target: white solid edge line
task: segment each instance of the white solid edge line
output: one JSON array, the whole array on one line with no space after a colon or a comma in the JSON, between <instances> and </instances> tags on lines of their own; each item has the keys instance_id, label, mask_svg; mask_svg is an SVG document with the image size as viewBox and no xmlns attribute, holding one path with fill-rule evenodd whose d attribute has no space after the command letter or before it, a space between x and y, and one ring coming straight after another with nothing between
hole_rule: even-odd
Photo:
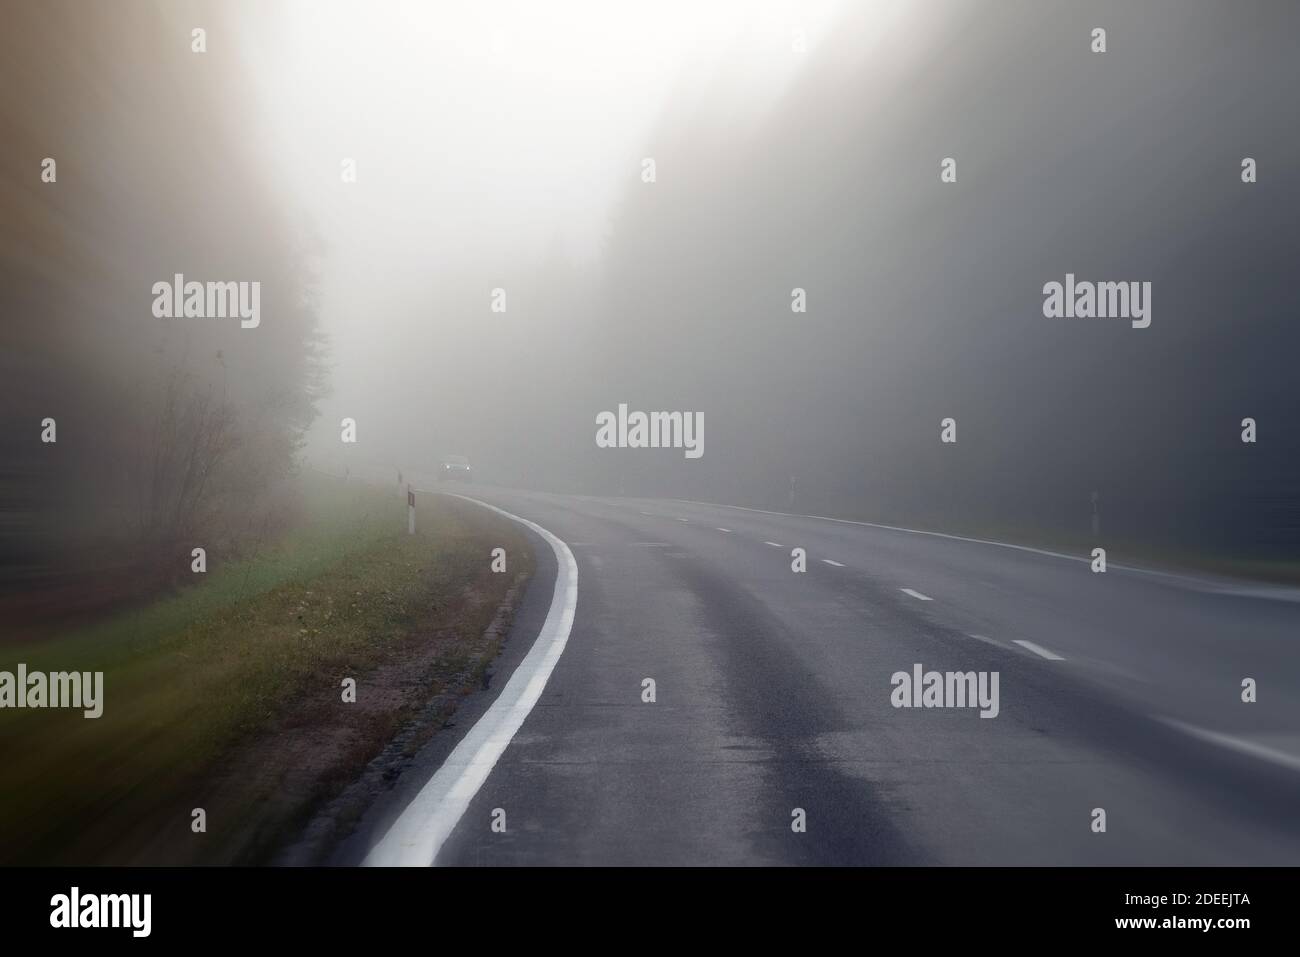
<instances>
[{"instance_id":1,"label":"white solid edge line","mask_svg":"<svg viewBox=\"0 0 1300 957\"><path fill-rule=\"evenodd\" d=\"M1300 771L1300 757L1237 737L1187 724L1169 717L1155 716L1161 722L1200 740L1210 743L1278 765L1294 771Z\"/></svg>"},{"instance_id":2,"label":"white solid edge line","mask_svg":"<svg viewBox=\"0 0 1300 957\"><path fill-rule=\"evenodd\" d=\"M931 601L933 599L911 588L900 588L901 591L910 596L922 601Z\"/></svg>"},{"instance_id":3,"label":"white solid edge line","mask_svg":"<svg viewBox=\"0 0 1300 957\"><path fill-rule=\"evenodd\" d=\"M1019 639L1013 639L1014 643L1034 653L1047 660L1065 660L1065 658L1030 641Z\"/></svg>"},{"instance_id":4,"label":"white solid edge line","mask_svg":"<svg viewBox=\"0 0 1300 957\"><path fill-rule=\"evenodd\" d=\"M792 518L806 518L842 524L860 526L998 547L1082 563L1091 564L1092 558L1023 545L951 534L864 521L771 510L742 506L694 500L670 499L681 503L732 509ZM1108 562L1108 568L1172 579L1212 589L1216 589L1216 583L1188 575L1112 562Z\"/></svg>"},{"instance_id":5,"label":"white solid edge line","mask_svg":"<svg viewBox=\"0 0 1300 957\"><path fill-rule=\"evenodd\" d=\"M553 548L557 561L557 575L550 609L533 644L496 699L362 861L366 866L429 866L539 698L568 641L576 609L578 568L573 554L561 539L537 524L477 499L449 492L445 493L478 504L517 522L536 532Z\"/></svg>"},{"instance_id":6,"label":"white solid edge line","mask_svg":"<svg viewBox=\"0 0 1300 957\"><path fill-rule=\"evenodd\" d=\"M835 567L845 567L845 565L836 561L824 558L820 560L827 564L831 565Z\"/></svg>"},{"instance_id":7,"label":"white solid edge line","mask_svg":"<svg viewBox=\"0 0 1300 957\"><path fill-rule=\"evenodd\" d=\"M1024 545L975 538L934 531L915 529L870 522L771 510L742 506L693 500L670 499L682 503L732 509L793 518L808 518L842 524L855 525L943 538L972 543L996 546L1090 564L1093 559ZM1110 563L1109 567L1181 578L1175 574Z\"/></svg>"}]
</instances>

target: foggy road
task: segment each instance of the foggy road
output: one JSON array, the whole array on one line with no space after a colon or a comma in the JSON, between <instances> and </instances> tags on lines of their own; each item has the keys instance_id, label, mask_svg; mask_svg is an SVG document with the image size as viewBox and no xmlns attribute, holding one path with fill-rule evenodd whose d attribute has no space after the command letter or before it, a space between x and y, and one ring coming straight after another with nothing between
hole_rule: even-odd
<instances>
[{"instance_id":1,"label":"foggy road","mask_svg":"<svg viewBox=\"0 0 1300 957\"><path fill-rule=\"evenodd\" d=\"M507 912L519 928L667 896L666 916L693 932L716 914L717 869L743 867L750 912L875 910L871 937L915 947L922 900L926 940L979 928L1005 944L1150 930L1274 932L1291 921L1283 882L1300 864L1300 347L1294 268L1300 247L1299 0L871 0L662 0L651 9L601 0L114 0L11 0L0 11L0 210L0 877L0 918L12 939L148 937L175 948L268 927L289 941L374 946L373 915L434 915L438 943ZM849 869L809 885L800 866Z\"/></svg>"},{"instance_id":2,"label":"foggy road","mask_svg":"<svg viewBox=\"0 0 1300 957\"><path fill-rule=\"evenodd\" d=\"M670 500L610 499L516 492L473 486L455 489L536 523L566 543L577 564L577 602L570 635L537 700L441 846L436 864L1282 864L1300 852L1300 736L1277 731L1300 727L1300 658L1290 652L1300 621L1295 593L1119 568L1095 575L1086 561L1042 551L861 524ZM466 702L447 741L436 741L340 851L339 861L357 860L426 782L453 743L468 732L532 645L552 602L557 558L536 535L537 567L491 689ZM998 673L996 714L982 719L979 707L895 707L891 674L923 671ZM1241 701L1245 678L1259 679L1258 702ZM806 549L806 572L792 572L794 548ZM654 701L643 700L645 679L654 679Z\"/></svg>"}]
</instances>

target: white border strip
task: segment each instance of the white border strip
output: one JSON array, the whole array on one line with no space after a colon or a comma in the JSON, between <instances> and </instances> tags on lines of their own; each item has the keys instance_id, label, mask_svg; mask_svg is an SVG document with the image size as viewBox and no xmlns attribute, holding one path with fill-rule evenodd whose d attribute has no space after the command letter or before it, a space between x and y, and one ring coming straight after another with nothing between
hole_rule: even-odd
<instances>
[{"instance_id":1,"label":"white border strip","mask_svg":"<svg viewBox=\"0 0 1300 957\"><path fill-rule=\"evenodd\" d=\"M1295 602L1300 602L1300 587L1247 582L1239 583L1230 579L1219 580L1188 574L1113 562L1108 562L1108 570L1118 570L1166 579L1183 586L1206 593L1240 597ZM926 530L824 516L786 512L695 500L669 499L680 503L732 509L790 518L807 518L834 523L860 526L1003 548L1091 565L1092 557L1068 554L1037 547Z\"/></svg>"},{"instance_id":2,"label":"white border strip","mask_svg":"<svg viewBox=\"0 0 1300 957\"><path fill-rule=\"evenodd\" d=\"M535 641L495 701L469 731L362 862L367 866L430 866L482 785L538 700L567 643L576 610L578 569L573 553L558 537L536 524L490 504L463 495L441 492L483 506L531 529L551 545L557 560L557 575L550 609Z\"/></svg>"},{"instance_id":3,"label":"white border strip","mask_svg":"<svg viewBox=\"0 0 1300 957\"><path fill-rule=\"evenodd\" d=\"M863 521L843 519L824 516L785 512L719 503L705 502L694 500L670 499L681 503L725 508L791 518L808 518L841 524L854 525L942 538L971 543L995 546L1078 562L1091 563L1091 558L1077 556L1034 547L962 536L946 533L895 526ZM1142 569L1110 563L1109 567L1122 568L1135 571L1147 571ZM1169 574L1159 572L1153 574Z\"/></svg>"}]
</instances>

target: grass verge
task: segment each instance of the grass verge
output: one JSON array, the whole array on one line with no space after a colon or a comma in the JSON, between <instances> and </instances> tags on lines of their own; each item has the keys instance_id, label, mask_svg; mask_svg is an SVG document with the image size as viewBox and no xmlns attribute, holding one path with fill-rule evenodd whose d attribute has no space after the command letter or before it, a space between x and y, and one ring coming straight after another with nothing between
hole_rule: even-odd
<instances>
[{"instance_id":1,"label":"grass verge","mask_svg":"<svg viewBox=\"0 0 1300 957\"><path fill-rule=\"evenodd\" d=\"M7 863L210 863L264 861L317 806L352 780L415 712L439 695L448 703L481 684L484 670L499 649L488 627L533 566L527 542L515 524L473 504L434 495L420 495L416 536L406 534L406 496L398 490L304 478L306 523L281 541L230 564L213 563L202 581L160 601L47 640L15 644L0 651L0 669L104 671L104 713L96 720L70 710L0 710L0 751L5 785L0 794L0 861ZM489 552L499 545L507 550L508 573L492 573ZM207 830L198 834L191 828L193 808L205 809ZM356 679L356 704L342 701L343 679Z\"/></svg>"}]
</instances>

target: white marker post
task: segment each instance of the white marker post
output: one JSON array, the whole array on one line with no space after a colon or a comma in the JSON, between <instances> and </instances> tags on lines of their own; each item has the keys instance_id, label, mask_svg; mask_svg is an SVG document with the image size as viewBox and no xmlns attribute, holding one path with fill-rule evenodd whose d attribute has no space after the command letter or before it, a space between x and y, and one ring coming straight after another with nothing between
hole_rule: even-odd
<instances>
[{"instance_id":1,"label":"white marker post","mask_svg":"<svg viewBox=\"0 0 1300 957\"><path fill-rule=\"evenodd\" d=\"M408 507L408 534L414 535L415 531L415 498L413 490L409 484L407 489Z\"/></svg>"}]
</instances>

